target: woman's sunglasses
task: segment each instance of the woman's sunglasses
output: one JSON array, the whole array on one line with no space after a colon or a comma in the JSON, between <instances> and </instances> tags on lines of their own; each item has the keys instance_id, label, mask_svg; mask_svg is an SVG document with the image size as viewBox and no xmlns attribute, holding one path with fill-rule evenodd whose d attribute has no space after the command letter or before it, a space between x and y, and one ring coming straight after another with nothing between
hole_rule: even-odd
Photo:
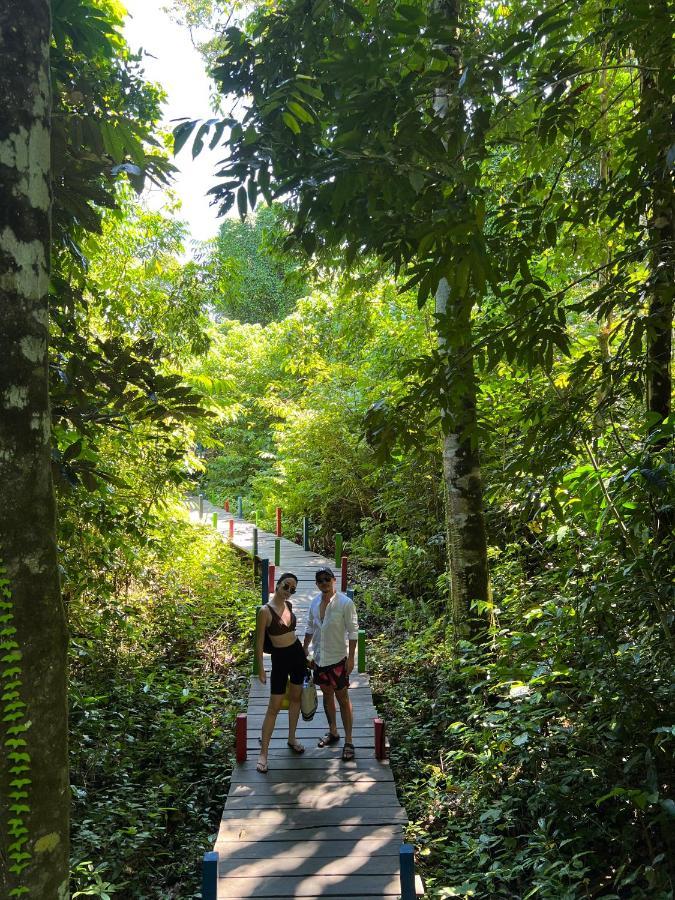
<instances>
[{"instance_id":1,"label":"woman's sunglasses","mask_svg":"<svg viewBox=\"0 0 675 900\"><path fill-rule=\"evenodd\" d=\"M328 583L332 582L333 579L329 576L320 576L316 578L316 580L317 584Z\"/></svg>"},{"instance_id":2,"label":"woman's sunglasses","mask_svg":"<svg viewBox=\"0 0 675 900\"><path fill-rule=\"evenodd\" d=\"M284 590L289 592L293 595L296 591L296 588L291 584L286 582L286 583L281 584L280 587Z\"/></svg>"}]
</instances>

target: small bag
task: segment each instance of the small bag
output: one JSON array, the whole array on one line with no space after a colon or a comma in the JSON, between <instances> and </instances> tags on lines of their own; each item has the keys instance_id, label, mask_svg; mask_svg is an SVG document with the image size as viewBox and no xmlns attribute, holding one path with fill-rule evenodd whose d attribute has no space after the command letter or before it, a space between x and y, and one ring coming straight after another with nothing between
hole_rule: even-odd
<instances>
[{"instance_id":1,"label":"small bag","mask_svg":"<svg viewBox=\"0 0 675 900\"><path fill-rule=\"evenodd\" d=\"M316 687L311 678L311 674L308 672L303 684L301 696L301 713L304 721L311 721L315 715L318 705L318 700Z\"/></svg>"}]
</instances>

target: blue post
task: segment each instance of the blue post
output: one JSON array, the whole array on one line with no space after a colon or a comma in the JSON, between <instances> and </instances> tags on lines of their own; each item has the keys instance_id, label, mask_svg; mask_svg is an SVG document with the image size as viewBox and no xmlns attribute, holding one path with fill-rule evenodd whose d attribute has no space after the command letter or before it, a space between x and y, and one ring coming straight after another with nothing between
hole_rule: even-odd
<instances>
[{"instance_id":1,"label":"blue post","mask_svg":"<svg viewBox=\"0 0 675 900\"><path fill-rule=\"evenodd\" d=\"M266 558L261 560L261 585L262 591L261 593L263 605L267 603L269 598L269 560Z\"/></svg>"},{"instance_id":2,"label":"blue post","mask_svg":"<svg viewBox=\"0 0 675 900\"><path fill-rule=\"evenodd\" d=\"M345 593L352 601L354 598L354 589L347 589Z\"/></svg>"},{"instance_id":3,"label":"blue post","mask_svg":"<svg viewBox=\"0 0 675 900\"><path fill-rule=\"evenodd\" d=\"M217 900L218 872L219 853L215 852L206 852L203 858L202 881L202 900Z\"/></svg>"},{"instance_id":4,"label":"blue post","mask_svg":"<svg viewBox=\"0 0 675 900\"><path fill-rule=\"evenodd\" d=\"M306 552L310 550L309 531L309 519L306 515L303 519L303 548Z\"/></svg>"},{"instance_id":5,"label":"blue post","mask_svg":"<svg viewBox=\"0 0 675 900\"><path fill-rule=\"evenodd\" d=\"M401 900L416 900L415 876L414 861L414 846L405 843L400 845L400 852L399 850L400 863Z\"/></svg>"},{"instance_id":6,"label":"blue post","mask_svg":"<svg viewBox=\"0 0 675 900\"><path fill-rule=\"evenodd\" d=\"M239 518L243 518L243 500L241 496L239 496L237 502L237 514Z\"/></svg>"}]
</instances>

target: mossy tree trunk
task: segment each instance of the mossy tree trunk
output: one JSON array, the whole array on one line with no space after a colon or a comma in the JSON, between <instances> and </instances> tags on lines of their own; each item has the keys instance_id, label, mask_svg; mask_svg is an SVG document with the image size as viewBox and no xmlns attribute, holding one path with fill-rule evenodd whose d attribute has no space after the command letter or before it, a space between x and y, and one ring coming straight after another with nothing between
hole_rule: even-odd
<instances>
[{"instance_id":1,"label":"mossy tree trunk","mask_svg":"<svg viewBox=\"0 0 675 900\"><path fill-rule=\"evenodd\" d=\"M468 271L463 275L456 271L450 279L441 279L434 297L440 350L446 360L446 382L440 402L444 436L442 454L446 501L446 523L453 631L456 639L473 636L487 625L486 615L473 606L476 601L486 603L490 595L482 480L478 445L477 394L471 323L472 319L473 299ZM450 84L447 91L439 92L435 99L435 112L448 120L450 132L454 137L455 150L460 158L467 119L463 104L455 89L461 70L462 55L459 40L453 45L444 45L442 49L455 59L454 74L455 84ZM458 32L461 8L461 0L437 0L436 8ZM463 201L461 188L457 188L458 200Z\"/></svg>"},{"instance_id":2,"label":"mossy tree trunk","mask_svg":"<svg viewBox=\"0 0 675 900\"><path fill-rule=\"evenodd\" d=\"M3 500L0 521L0 564L4 569L0 591L0 782L0 896L55 900L68 897L69 799L67 757L66 626L59 588L55 531L55 505L51 475L48 382L48 300L51 200L50 169L50 3L46 0L0 3L0 331L0 494Z\"/></svg>"}]
</instances>

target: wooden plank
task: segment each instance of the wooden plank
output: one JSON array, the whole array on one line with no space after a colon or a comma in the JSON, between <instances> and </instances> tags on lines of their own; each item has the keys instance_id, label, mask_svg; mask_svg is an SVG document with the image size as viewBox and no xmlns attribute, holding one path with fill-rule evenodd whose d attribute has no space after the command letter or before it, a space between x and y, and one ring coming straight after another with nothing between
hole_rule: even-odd
<instances>
[{"instance_id":1,"label":"wooden plank","mask_svg":"<svg viewBox=\"0 0 675 900\"><path fill-rule=\"evenodd\" d=\"M219 841L216 845L223 866L231 859L238 861L245 859L292 859L296 860L314 858L327 861L333 858L343 858L347 856L368 857L395 856L398 863L401 837L388 835L379 839L364 838L355 840L348 838L341 840L314 840L308 841L282 840L270 842L266 841Z\"/></svg>"},{"instance_id":2,"label":"wooden plank","mask_svg":"<svg viewBox=\"0 0 675 900\"><path fill-rule=\"evenodd\" d=\"M376 760L375 752L372 743L368 746L356 747L355 756L352 761L343 763L341 745L335 745L329 748L321 748L308 746L304 754L295 754L284 744L278 747L271 746L268 752L269 765L282 766L286 768L306 768L310 761L315 762L320 770L324 763L339 764L347 766L360 761ZM247 752L249 760L257 761L260 750L260 745L256 743L249 745Z\"/></svg>"},{"instance_id":3,"label":"wooden plank","mask_svg":"<svg viewBox=\"0 0 675 900\"><path fill-rule=\"evenodd\" d=\"M281 807L269 809L224 809L221 818L222 823L231 823L239 827L247 827L250 822L257 826L270 825L284 829L300 827L304 828L321 827L332 825L355 826L406 824L408 820L406 813L399 805L386 807L354 807L347 810L341 808L323 809L305 809L289 807Z\"/></svg>"},{"instance_id":4,"label":"wooden plank","mask_svg":"<svg viewBox=\"0 0 675 900\"><path fill-rule=\"evenodd\" d=\"M219 842L247 841L256 840L271 842L293 840L300 841L343 840L381 837L385 835L392 839L396 837L403 839L403 827L399 824L381 824L377 826L357 824L343 824L326 827L295 827L283 828L274 823L243 823L238 826L236 822L222 821L215 847L217 851Z\"/></svg>"},{"instance_id":5,"label":"wooden plank","mask_svg":"<svg viewBox=\"0 0 675 900\"><path fill-rule=\"evenodd\" d=\"M331 758L326 756L319 758L311 758L304 754L300 756L295 756L291 765L287 757L283 757L286 763L284 768L300 772L314 769L325 772L323 774L356 771L372 773L388 767L389 763L385 761L380 761L372 757L363 756L349 762L344 762L340 759ZM257 760L249 758L246 762L239 764L238 768L250 770L255 770Z\"/></svg>"},{"instance_id":6,"label":"wooden plank","mask_svg":"<svg viewBox=\"0 0 675 900\"><path fill-rule=\"evenodd\" d=\"M243 859L236 857L230 857L220 862L218 867L219 877L240 878L283 876L305 877L309 875L345 875L361 872L366 868L368 875L390 874L399 875L399 857L392 853L379 855L367 854L358 855L354 853L343 855L335 853L336 858L309 856L305 858L292 857L279 854L261 859Z\"/></svg>"},{"instance_id":7,"label":"wooden plank","mask_svg":"<svg viewBox=\"0 0 675 900\"><path fill-rule=\"evenodd\" d=\"M377 793L371 792L364 796L333 800L329 794L310 799L303 797L296 799L289 797L276 797L270 794L244 797L237 797L229 796L225 804L225 810L229 811L263 809L323 810L330 809L349 810L367 808L382 809L400 808L394 791Z\"/></svg>"},{"instance_id":8,"label":"wooden plank","mask_svg":"<svg viewBox=\"0 0 675 900\"><path fill-rule=\"evenodd\" d=\"M302 782L308 784L339 783L351 783L362 781L374 783L379 782L393 782L393 776L391 770L387 768L368 770L349 769L345 768L338 771L325 772L321 769L312 770L286 769L279 767L270 769L267 774L258 773L253 767L244 770L240 765L233 770L230 780L231 784L266 784Z\"/></svg>"},{"instance_id":9,"label":"wooden plank","mask_svg":"<svg viewBox=\"0 0 675 900\"><path fill-rule=\"evenodd\" d=\"M400 897L400 879L398 875L353 875L312 875L303 877L287 876L220 879L218 885L218 900L240 900L240 898L299 898L317 898L330 897L345 898L392 897Z\"/></svg>"},{"instance_id":10,"label":"wooden plank","mask_svg":"<svg viewBox=\"0 0 675 900\"><path fill-rule=\"evenodd\" d=\"M338 805L348 800L359 798L364 802L371 797L382 803L381 797L388 796L396 799L396 793L392 782L376 782L364 781L346 784L332 783L305 785L301 782L291 783L252 785L248 784L232 785L226 803L227 804L242 800L266 802L270 807L276 804L297 803L309 806L315 803L330 805Z\"/></svg>"}]
</instances>

